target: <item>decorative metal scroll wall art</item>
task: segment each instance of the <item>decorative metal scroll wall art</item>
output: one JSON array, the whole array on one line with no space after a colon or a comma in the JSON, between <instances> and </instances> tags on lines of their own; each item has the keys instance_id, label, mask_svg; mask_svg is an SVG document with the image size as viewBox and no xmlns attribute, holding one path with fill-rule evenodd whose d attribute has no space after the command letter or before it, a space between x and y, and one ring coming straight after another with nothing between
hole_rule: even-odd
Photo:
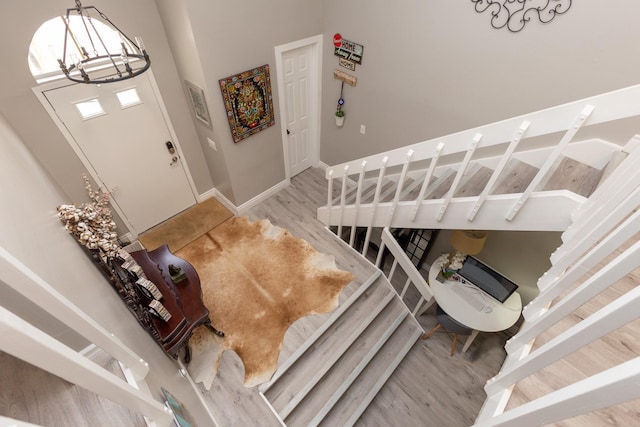
<instances>
[{"instance_id":1,"label":"decorative metal scroll wall art","mask_svg":"<svg viewBox=\"0 0 640 427\"><path fill-rule=\"evenodd\" d=\"M475 8L478 13L482 13L489 10L492 16L491 21L491 25L498 30L505 27L510 31L515 33L521 31L532 18L536 16L540 22L547 23L551 21L558 15L563 14L569 10L572 4L572 0L470 0L475 4Z\"/></svg>"}]
</instances>

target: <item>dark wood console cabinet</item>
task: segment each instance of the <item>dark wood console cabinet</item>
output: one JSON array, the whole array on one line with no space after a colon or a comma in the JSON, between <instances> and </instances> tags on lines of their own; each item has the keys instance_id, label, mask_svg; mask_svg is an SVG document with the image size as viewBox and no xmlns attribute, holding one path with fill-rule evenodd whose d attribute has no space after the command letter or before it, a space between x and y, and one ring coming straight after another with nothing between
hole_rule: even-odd
<instances>
[{"instance_id":1,"label":"dark wood console cabinet","mask_svg":"<svg viewBox=\"0 0 640 427\"><path fill-rule=\"evenodd\" d=\"M143 274L137 274L127 267L126 260L122 257L104 259L97 251L90 251L93 258L145 330L149 333L167 354L174 358L178 357L180 350L185 349L185 361L189 362L190 354L187 344L194 328L201 325L209 327L211 331L223 337L223 334L210 326L209 312L203 303L200 280L196 271L188 262L172 254L166 244L152 251L140 250L129 254L142 270ZM147 296L136 282L141 277L145 277L156 285L162 296L159 301L171 315L167 322L163 320L149 309L149 303L154 299ZM169 264L181 268L187 277L174 284L169 272Z\"/></svg>"}]
</instances>

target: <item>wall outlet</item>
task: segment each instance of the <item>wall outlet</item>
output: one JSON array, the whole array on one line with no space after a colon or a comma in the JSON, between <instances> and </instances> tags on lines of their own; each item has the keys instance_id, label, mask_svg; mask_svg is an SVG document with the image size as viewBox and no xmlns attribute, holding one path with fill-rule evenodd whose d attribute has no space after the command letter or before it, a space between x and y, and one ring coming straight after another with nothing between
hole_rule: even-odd
<instances>
[{"instance_id":1,"label":"wall outlet","mask_svg":"<svg viewBox=\"0 0 640 427\"><path fill-rule=\"evenodd\" d=\"M207 137L207 140L210 147L215 151L217 151L217 147L215 142L211 139Z\"/></svg>"},{"instance_id":2,"label":"wall outlet","mask_svg":"<svg viewBox=\"0 0 640 427\"><path fill-rule=\"evenodd\" d=\"M366 126L363 124L361 124L360 129L360 133L364 135L366 132Z\"/></svg>"}]
</instances>

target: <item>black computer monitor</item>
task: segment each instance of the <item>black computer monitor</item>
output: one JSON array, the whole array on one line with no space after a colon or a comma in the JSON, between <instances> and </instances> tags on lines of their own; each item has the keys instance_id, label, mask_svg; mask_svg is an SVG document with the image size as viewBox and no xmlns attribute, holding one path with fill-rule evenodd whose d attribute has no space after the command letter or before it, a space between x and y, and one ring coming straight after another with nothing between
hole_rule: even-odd
<instances>
[{"instance_id":1,"label":"black computer monitor","mask_svg":"<svg viewBox=\"0 0 640 427\"><path fill-rule=\"evenodd\" d=\"M467 256L462 267L457 273L461 277L479 288L500 302L503 303L518 287L517 285L488 266L482 263L472 256Z\"/></svg>"}]
</instances>

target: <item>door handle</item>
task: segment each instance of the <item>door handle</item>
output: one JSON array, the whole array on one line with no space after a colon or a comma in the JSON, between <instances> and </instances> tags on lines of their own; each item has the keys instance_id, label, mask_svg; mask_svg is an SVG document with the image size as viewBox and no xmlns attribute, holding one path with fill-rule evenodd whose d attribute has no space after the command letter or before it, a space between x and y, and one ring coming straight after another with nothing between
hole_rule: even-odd
<instances>
[{"instance_id":1,"label":"door handle","mask_svg":"<svg viewBox=\"0 0 640 427\"><path fill-rule=\"evenodd\" d=\"M175 155L172 159L172 160L169 165L170 165L170 166L174 164L178 161L178 157L176 156Z\"/></svg>"},{"instance_id":2,"label":"door handle","mask_svg":"<svg viewBox=\"0 0 640 427\"><path fill-rule=\"evenodd\" d=\"M289 134L290 136L290 132L289 129L286 130L288 136Z\"/></svg>"}]
</instances>

